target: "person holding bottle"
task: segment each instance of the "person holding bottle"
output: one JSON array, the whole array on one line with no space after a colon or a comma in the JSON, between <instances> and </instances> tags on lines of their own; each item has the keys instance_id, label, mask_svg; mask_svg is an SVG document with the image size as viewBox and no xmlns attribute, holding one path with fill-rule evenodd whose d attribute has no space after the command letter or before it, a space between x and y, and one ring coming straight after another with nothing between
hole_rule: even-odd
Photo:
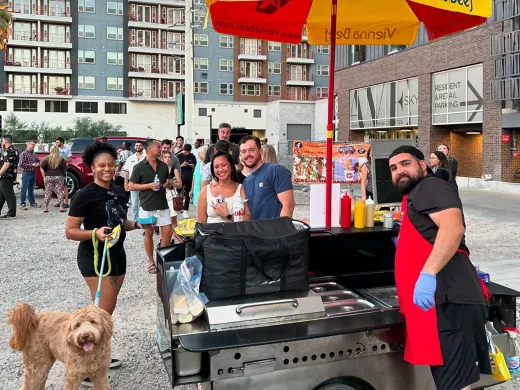
<instances>
[{"instance_id":1,"label":"person holding bottle","mask_svg":"<svg viewBox=\"0 0 520 390\"><path fill-rule=\"evenodd\" d=\"M213 157L211 161L211 173L217 183L215 186L208 184L203 187L199 196L198 209L198 223L211 223L234 222L233 209L236 203L240 202L240 198L246 199L245 189L239 182L237 176L236 168L233 157L228 152L217 152ZM244 207L242 220L245 221L251 220L251 215L247 203L243 203Z\"/></svg>"},{"instance_id":2,"label":"person holding bottle","mask_svg":"<svg viewBox=\"0 0 520 390\"><path fill-rule=\"evenodd\" d=\"M170 246L173 232L168 204L166 196L166 189L172 189L173 183L169 176L170 173L167 164L160 160L161 150L161 142L152 139L145 142L146 158L134 166L130 180L129 187L130 191L140 191L140 198L139 221L141 221L145 232L144 244L146 253L148 258L148 273L155 274L157 270L154 260L154 252L153 235L155 226L159 227L160 235L160 243L161 247Z\"/></svg>"}]
</instances>

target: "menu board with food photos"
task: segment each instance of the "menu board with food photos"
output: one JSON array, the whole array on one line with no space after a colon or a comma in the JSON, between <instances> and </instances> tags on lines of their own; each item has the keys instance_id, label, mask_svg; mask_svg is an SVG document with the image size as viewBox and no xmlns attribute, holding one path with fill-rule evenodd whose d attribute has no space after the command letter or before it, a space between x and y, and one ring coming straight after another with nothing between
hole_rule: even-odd
<instances>
[{"instance_id":1,"label":"menu board with food photos","mask_svg":"<svg viewBox=\"0 0 520 390\"><path fill-rule=\"evenodd\" d=\"M293 183L326 183L326 142L294 141L293 146ZM333 166L333 183L344 183L355 184L361 182L361 167L367 162L367 153L370 145L365 143L355 144L341 142L337 142L333 144L332 162Z\"/></svg>"}]
</instances>

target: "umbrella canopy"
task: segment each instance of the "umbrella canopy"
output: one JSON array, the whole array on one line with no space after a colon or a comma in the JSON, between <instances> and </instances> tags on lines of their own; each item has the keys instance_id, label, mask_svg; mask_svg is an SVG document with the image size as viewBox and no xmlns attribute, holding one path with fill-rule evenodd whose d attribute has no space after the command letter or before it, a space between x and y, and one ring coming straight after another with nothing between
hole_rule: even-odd
<instances>
[{"instance_id":1,"label":"umbrella canopy","mask_svg":"<svg viewBox=\"0 0 520 390\"><path fill-rule=\"evenodd\" d=\"M492 12L492 0L339 0L337 6L336 44L355 45L409 45L414 42L420 23L424 24L429 38L433 39L477 26L485 22ZM312 45L331 44L331 14L332 0L207 0L214 29L220 33L290 43L301 43L303 26L307 25L308 41Z\"/></svg>"},{"instance_id":2,"label":"umbrella canopy","mask_svg":"<svg viewBox=\"0 0 520 390\"><path fill-rule=\"evenodd\" d=\"M335 49L337 44L352 45L409 45L414 43L420 24L424 24L430 40L458 32L483 24L492 13L492 0L206 0L214 29L219 33L273 41L298 44L302 41L303 25L307 25L309 45L331 45L328 96L326 183L326 229L331 229L332 197L332 157Z\"/></svg>"}]
</instances>

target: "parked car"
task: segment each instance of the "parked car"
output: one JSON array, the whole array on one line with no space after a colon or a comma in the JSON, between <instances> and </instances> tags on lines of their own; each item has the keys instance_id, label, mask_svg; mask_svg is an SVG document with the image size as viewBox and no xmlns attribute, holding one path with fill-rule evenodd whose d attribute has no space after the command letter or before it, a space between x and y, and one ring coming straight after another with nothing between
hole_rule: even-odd
<instances>
[{"instance_id":1,"label":"parked car","mask_svg":"<svg viewBox=\"0 0 520 390\"><path fill-rule=\"evenodd\" d=\"M66 181L70 199L80 189L93 181L93 175L89 167L85 166L82 161L82 155L87 145L97 141L100 142L101 137L94 138L86 137L82 137L80 138L74 139L71 147L72 159L68 164L68 168ZM109 136L107 138L109 143L117 149L121 146L124 141L130 141L132 144L132 153L134 150L134 144L138 141L144 141L148 138L137 137L117 136ZM43 177L40 170L37 170L37 175L36 188L43 189L44 185ZM48 154L45 152L38 152L36 153L41 162Z\"/></svg>"}]
</instances>

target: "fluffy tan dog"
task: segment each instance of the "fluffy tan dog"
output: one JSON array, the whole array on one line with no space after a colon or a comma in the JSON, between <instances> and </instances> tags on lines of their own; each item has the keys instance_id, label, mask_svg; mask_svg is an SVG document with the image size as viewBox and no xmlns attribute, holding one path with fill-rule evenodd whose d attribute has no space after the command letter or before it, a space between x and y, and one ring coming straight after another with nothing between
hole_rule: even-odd
<instances>
[{"instance_id":1,"label":"fluffy tan dog","mask_svg":"<svg viewBox=\"0 0 520 390\"><path fill-rule=\"evenodd\" d=\"M13 334L9 344L12 349L22 352L25 372L22 390L44 390L49 371L56 360L63 362L66 367L64 390L77 390L84 379L90 378L96 390L110 390L108 379L111 354L110 339L112 335L113 324L112 317L105 310L92 306L79 309L72 313L52 312L44 312L36 313L33 306L25 303L17 303L14 308L9 311L7 323L13 327Z\"/></svg>"}]
</instances>

